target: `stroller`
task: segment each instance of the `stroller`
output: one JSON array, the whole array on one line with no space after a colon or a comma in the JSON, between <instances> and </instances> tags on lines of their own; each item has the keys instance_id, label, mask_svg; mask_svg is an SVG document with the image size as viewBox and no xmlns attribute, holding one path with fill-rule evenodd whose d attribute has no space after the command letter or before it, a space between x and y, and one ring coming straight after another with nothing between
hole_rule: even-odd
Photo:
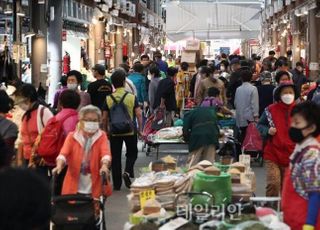
<instances>
[{"instance_id":1,"label":"stroller","mask_svg":"<svg viewBox=\"0 0 320 230\"><path fill-rule=\"evenodd\" d=\"M58 196L54 196L54 192L55 176L52 176L52 199L51 197L52 208L50 230L106 230L104 210L106 198L103 194L96 204L94 200L91 196L78 194ZM102 174L102 192L107 184L107 179L105 174ZM100 210L98 219L96 218L95 209L95 204L99 205Z\"/></svg>"}]
</instances>

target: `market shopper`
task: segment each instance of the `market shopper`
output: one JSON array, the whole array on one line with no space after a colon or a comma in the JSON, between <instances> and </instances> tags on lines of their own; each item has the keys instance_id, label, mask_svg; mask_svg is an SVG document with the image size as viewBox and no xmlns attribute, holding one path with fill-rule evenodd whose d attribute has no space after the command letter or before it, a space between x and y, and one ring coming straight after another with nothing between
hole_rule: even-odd
<instances>
[{"instance_id":1,"label":"market shopper","mask_svg":"<svg viewBox=\"0 0 320 230\"><path fill-rule=\"evenodd\" d=\"M241 70L240 73L243 84L236 90L235 97L234 105L236 110L236 124L240 131L239 140L241 144L246 136L246 130L250 122L257 122L259 119L259 97L257 88L249 83L252 79L253 73L249 70Z\"/></svg>"},{"instance_id":2,"label":"market shopper","mask_svg":"<svg viewBox=\"0 0 320 230\"><path fill-rule=\"evenodd\" d=\"M68 165L67 172L64 181L62 191L62 195L71 194L77 194L77 193L90 195L97 200L102 194L101 187L101 181L102 179L100 175L103 171L109 177L109 168L111 164L111 154L109 146L109 142L106 133L99 129L102 117L101 110L93 105L89 105L82 108L79 112L79 117L80 123L78 129L74 132L69 133L57 159L57 166L52 170L53 174L60 174L65 166ZM105 195L111 195L111 190L108 185L105 192Z\"/></svg>"},{"instance_id":3,"label":"market shopper","mask_svg":"<svg viewBox=\"0 0 320 230\"><path fill-rule=\"evenodd\" d=\"M79 120L77 108L79 107L80 103L80 97L78 93L72 90L65 90L65 91L61 93L59 100L59 105L61 106L61 110L55 117L56 121L60 121L61 123L61 127L63 131L63 141L68 135L68 134L75 131ZM56 195L60 195L61 193L63 181L66 174L66 167L58 176L56 179L55 192ZM43 138L42 141L44 141Z\"/></svg>"},{"instance_id":4,"label":"market shopper","mask_svg":"<svg viewBox=\"0 0 320 230\"><path fill-rule=\"evenodd\" d=\"M168 56L167 65L168 63L168 68L172 67L176 67L176 63L174 59L173 60L173 56L174 55L170 54Z\"/></svg>"},{"instance_id":5,"label":"market shopper","mask_svg":"<svg viewBox=\"0 0 320 230\"><path fill-rule=\"evenodd\" d=\"M228 102L230 106L234 107L235 94L238 87L241 86L242 83L241 78L241 73L240 75L241 69L240 60L237 58L233 58L230 63L231 73L229 82L228 87L226 91L227 99L228 97Z\"/></svg>"},{"instance_id":6,"label":"market shopper","mask_svg":"<svg viewBox=\"0 0 320 230\"><path fill-rule=\"evenodd\" d=\"M201 73L200 74L202 66L203 67L207 67L208 63L208 60L206 59L202 59L197 66L197 72L193 77L190 83L190 96L194 98L197 94L198 89L201 81L203 79Z\"/></svg>"},{"instance_id":7,"label":"market shopper","mask_svg":"<svg viewBox=\"0 0 320 230\"><path fill-rule=\"evenodd\" d=\"M19 144L17 159L18 166L26 165L24 166L33 166L36 162L33 161L33 147L38 136L42 131L44 127L48 121L53 115L50 110L39 103L37 93L35 87L29 84L23 84L15 93L15 104L19 106L25 112L22 118L22 123L20 129L20 136L21 140ZM47 174L47 167L38 167L42 173Z\"/></svg>"},{"instance_id":8,"label":"market shopper","mask_svg":"<svg viewBox=\"0 0 320 230\"><path fill-rule=\"evenodd\" d=\"M105 73L106 69L104 65L98 64L97 64L92 68L93 71L93 75L96 80L96 81L89 84L88 87L88 92L90 96L92 104L92 105L96 106L102 110L106 96L111 94L112 92L112 86L110 82L105 79Z\"/></svg>"},{"instance_id":9,"label":"market shopper","mask_svg":"<svg viewBox=\"0 0 320 230\"><path fill-rule=\"evenodd\" d=\"M0 229L5 230L45 230L49 229L50 213L51 208L49 184L41 177L31 170L9 168L7 169L0 170Z\"/></svg>"},{"instance_id":10,"label":"market shopper","mask_svg":"<svg viewBox=\"0 0 320 230\"><path fill-rule=\"evenodd\" d=\"M180 66L180 69L176 77L176 90L175 94L176 94L177 107L179 111L182 109L183 104L183 100L184 98L189 96L190 86L191 76L189 72L188 73L189 65L187 62L182 62Z\"/></svg>"},{"instance_id":11,"label":"market shopper","mask_svg":"<svg viewBox=\"0 0 320 230\"><path fill-rule=\"evenodd\" d=\"M78 109L80 110L83 107L91 104L91 100L90 95L86 92L80 90L79 87L83 80L82 75L79 71L75 70L71 70L67 75L67 88L75 91L80 95L81 101ZM59 109L59 106L58 107Z\"/></svg>"},{"instance_id":12,"label":"market shopper","mask_svg":"<svg viewBox=\"0 0 320 230\"><path fill-rule=\"evenodd\" d=\"M195 165L199 162L203 160L207 160L213 163L215 159L216 148L218 145L219 129L217 123L217 118L216 114L215 109L211 108L200 107L196 109L185 114L184 119L183 131L184 139L188 142L190 155L189 153L188 166L189 168Z\"/></svg>"},{"instance_id":13,"label":"market shopper","mask_svg":"<svg viewBox=\"0 0 320 230\"><path fill-rule=\"evenodd\" d=\"M3 139L10 149L14 150L15 144L15 142L18 136L18 129L17 125L13 122L7 119L7 115L10 110L12 110L14 106L14 102L8 95L5 90L0 90L0 137ZM8 159L9 162L12 159Z\"/></svg>"},{"instance_id":14,"label":"market shopper","mask_svg":"<svg viewBox=\"0 0 320 230\"><path fill-rule=\"evenodd\" d=\"M112 170L113 186L114 190L120 190L122 183L122 176L127 187L130 187L131 183L131 179L129 178L134 178L134 167L137 157L138 153L137 142L137 135L142 132L142 120L141 109L135 96L131 94L126 92L124 87L126 78L126 73L122 70L118 69L111 76L112 83L116 90L113 94L107 97L104 111L103 116L104 127L110 137L111 150L113 159L112 164ZM111 110L115 104L114 100L118 103L123 99L123 104L126 109L127 116L127 121L133 124L137 119L138 127L136 127L131 131L127 133L116 134L112 132L111 124L116 121L117 115L114 117L112 117ZM123 142L125 142L126 148L126 164L125 169L122 175L122 150Z\"/></svg>"},{"instance_id":15,"label":"market shopper","mask_svg":"<svg viewBox=\"0 0 320 230\"><path fill-rule=\"evenodd\" d=\"M304 74L304 67L302 62L297 62L296 65L295 70L294 68L291 72L293 76L293 81L296 87L297 91L300 96L301 93L302 84L303 86L307 81L307 79L305 75Z\"/></svg>"},{"instance_id":16,"label":"market shopper","mask_svg":"<svg viewBox=\"0 0 320 230\"><path fill-rule=\"evenodd\" d=\"M146 87L145 76L143 75L144 67L141 63L135 63L133 67L133 73L131 73L128 77L128 79L132 81L137 91L137 98L140 106L143 107L143 106L146 107L147 106L148 98Z\"/></svg>"},{"instance_id":17,"label":"market shopper","mask_svg":"<svg viewBox=\"0 0 320 230\"><path fill-rule=\"evenodd\" d=\"M218 88L220 92L220 98L225 105L227 102L225 89L223 81L222 81L214 76L214 67L202 67L200 73L205 76L203 76L203 80L200 83L199 88L197 92L196 99L197 104L200 105L201 105L202 101L208 96L208 89L212 87Z\"/></svg>"},{"instance_id":18,"label":"market shopper","mask_svg":"<svg viewBox=\"0 0 320 230\"><path fill-rule=\"evenodd\" d=\"M212 87L208 89L208 95L203 101L201 104L201 107L211 107L215 108L216 112L218 112L227 115L233 115L233 114L224 104L220 97L220 91L218 88Z\"/></svg>"},{"instance_id":19,"label":"market shopper","mask_svg":"<svg viewBox=\"0 0 320 230\"><path fill-rule=\"evenodd\" d=\"M281 191L285 168L289 166L289 159L294 149L295 144L291 140L289 136L289 131L291 119L290 116L292 109L295 105L295 100L296 94L293 82L289 81L287 82L282 82L276 89L274 97L275 101L272 105L268 106L264 113L262 114L257 127L264 138L266 142L263 152L263 156L266 164L267 181L266 196L271 197L278 197Z\"/></svg>"},{"instance_id":20,"label":"market shopper","mask_svg":"<svg viewBox=\"0 0 320 230\"><path fill-rule=\"evenodd\" d=\"M266 107L272 104L274 100L273 98L273 94L275 89L275 87L272 83L272 76L270 72L266 71L265 71L261 73L260 76L261 85L258 85L257 87L259 98L259 116L261 116L264 111Z\"/></svg>"},{"instance_id":21,"label":"market shopper","mask_svg":"<svg viewBox=\"0 0 320 230\"><path fill-rule=\"evenodd\" d=\"M320 230L320 164L320 145L316 137L318 137L320 133L320 110L319 106L312 102L304 102L294 107L291 113L291 122L289 132L290 139L297 144L293 153L290 158L290 166L287 170L285 175L284 186L282 194L282 205L284 217L284 222L289 225L292 230Z\"/></svg>"},{"instance_id":22,"label":"market shopper","mask_svg":"<svg viewBox=\"0 0 320 230\"><path fill-rule=\"evenodd\" d=\"M53 107L54 109L58 109L58 104L60 95L64 90L68 89L67 86L67 78L66 76L62 76L60 80L60 85L59 89L56 92L54 98L54 102Z\"/></svg>"},{"instance_id":23,"label":"market shopper","mask_svg":"<svg viewBox=\"0 0 320 230\"><path fill-rule=\"evenodd\" d=\"M148 91L150 111L153 112L154 105L156 93L159 83L161 80L160 74L160 70L157 65L156 66L155 64L150 67L149 72L151 76L151 80L149 85L149 89Z\"/></svg>"},{"instance_id":24,"label":"market shopper","mask_svg":"<svg viewBox=\"0 0 320 230\"><path fill-rule=\"evenodd\" d=\"M167 124L167 126L171 126L172 122L173 122L173 118L177 109L177 106L175 94L175 87L174 80L178 72L177 68L169 67L168 70L167 74L167 78L164 79L160 81L157 89L154 101L153 109L155 109L159 107L163 109L163 108L166 109L167 116L166 120Z\"/></svg>"},{"instance_id":25,"label":"market shopper","mask_svg":"<svg viewBox=\"0 0 320 230\"><path fill-rule=\"evenodd\" d=\"M162 54L159 52L157 52L154 54L155 62L158 66L160 71L165 72L163 73L167 74L168 66L168 64L164 61L162 59Z\"/></svg>"}]
</instances>

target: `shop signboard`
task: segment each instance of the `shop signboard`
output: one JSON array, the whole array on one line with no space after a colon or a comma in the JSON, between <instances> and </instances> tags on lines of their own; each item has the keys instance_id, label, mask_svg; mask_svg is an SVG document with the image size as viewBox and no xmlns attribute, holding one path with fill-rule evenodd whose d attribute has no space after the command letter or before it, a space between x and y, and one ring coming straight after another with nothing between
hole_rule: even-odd
<instances>
[{"instance_id":1,"label":"shop signboard","mask_svg":"<svg viewBox=\"0 0 320 230\"><path fill-rule=\"evenodd\" d=\"M153 190L147 190L140 192L140 205L142 209L145 205L146 201L150 200L152 199L153 201L156 197L155 194L155 191Z\"/></svg>"},{"instance_id":2,"label":"shop signboard","mask_svg":"<svg viewBox=\"0 0 320 230\"><path fill-rule=\"evenodd\" d=\"M187 40L186 43L186 50L191 51L198 51L200 48L200 41L198 40Z\"/></svg>"},{"instance_id":3,"label":"shop signboard","mask_svg":"<svg viewBox=\"0 0 320 230\"><path fill-rule=\"evenodd\" d=\"M68 31L64 30L62 32L62 41L67 41L67 32Z\"/></svg>"},{"instance_id":4,"label":"shop signboard","mask_svg":"<svg viewBox=\"0 0 320 230\"><path fill-rule=\"evenodd\" d=\"M196 59L196 52L187 52L185 50L182 54L181 58L181 62L194 63L195 63Z\"/></svg>"},{"instance_id":5,"label":"shop signboard","mask_svg":"<svg viewBox=\"0 0 320 230\"><path fill-rule=\"evenodd\" d=\"M318 71L319 69L319 63L315 62L311 62L309 65L309 70L314 71Z\"/></svg>"}]
</instances>

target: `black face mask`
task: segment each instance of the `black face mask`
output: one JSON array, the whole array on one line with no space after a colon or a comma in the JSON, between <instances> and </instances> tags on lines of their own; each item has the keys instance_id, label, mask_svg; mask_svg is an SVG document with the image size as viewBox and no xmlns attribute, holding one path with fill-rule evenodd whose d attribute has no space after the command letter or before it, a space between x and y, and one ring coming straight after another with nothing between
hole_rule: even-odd
<instances>
[{"instance_id":1,"label":"black face mask","mask_svg":"<svg viewBox=\"0 0 320 230\"><path fill-rule=\"evenodd\" d=\"M295 143L301 143L305 138L302 132L304 130L310 127L310 125L307 126L307 127L300 129L292 127L289 130L289 136L291 140Z\"/></svg>"}]
</instances>

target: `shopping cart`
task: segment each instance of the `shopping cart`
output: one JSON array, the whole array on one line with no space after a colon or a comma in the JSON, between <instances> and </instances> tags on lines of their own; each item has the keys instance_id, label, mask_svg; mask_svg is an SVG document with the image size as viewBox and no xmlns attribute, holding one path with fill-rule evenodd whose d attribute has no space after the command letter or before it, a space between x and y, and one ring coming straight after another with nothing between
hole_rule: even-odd
<instances>
[{"instance_id":1,"label":"shopping cart","mask_svg":"<svg viewBox=\"0 0 320 230\"><path fill-rule=\"evenodd\" d=\"M52 208L50 230L106 230L105 215L104 217L106 196L102 194L100 197L99 201L95 201L91 196L79 194L70 195L54 196L54 192L55 176L52 176L52 199L51 197ZM101 174L102 180L102 190L103 192L106 185L107 187L107 181L106 174ZM96 208L97 204L99 207L99 215L97 216L96 212Z\"/></svg>"}]
</instances>

